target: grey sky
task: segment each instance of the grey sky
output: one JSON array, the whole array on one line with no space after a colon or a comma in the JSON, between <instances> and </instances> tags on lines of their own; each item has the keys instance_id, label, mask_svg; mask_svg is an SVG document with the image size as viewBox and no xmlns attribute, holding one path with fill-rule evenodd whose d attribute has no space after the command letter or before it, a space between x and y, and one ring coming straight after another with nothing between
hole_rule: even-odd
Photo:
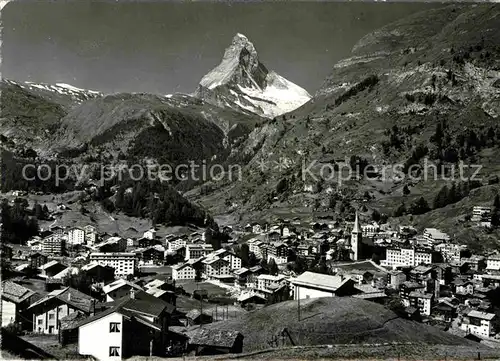
<instances>
[{"instance_id":1,"label":"grey sky","mask_svg":"<svg viewBox=\"0 0 500 361\"><path fill-rule=\"evenodd\" d=\"M250 3L166 2L115 2L78 0L69 2L27 1L10 3L2 11L3 32L2 61L2 76L13 80L55 83L64 82L80 87L110 92L149 92L153 93L192 92L203 75L221 61L224 50L237 32L245 34L254 44L263 63L283 76L313 93L328 74L336 61L348 56L352 47L358 39L370 31L402 17L438 4L412 3L254 2Z\"/></svg>"}]
</instances>

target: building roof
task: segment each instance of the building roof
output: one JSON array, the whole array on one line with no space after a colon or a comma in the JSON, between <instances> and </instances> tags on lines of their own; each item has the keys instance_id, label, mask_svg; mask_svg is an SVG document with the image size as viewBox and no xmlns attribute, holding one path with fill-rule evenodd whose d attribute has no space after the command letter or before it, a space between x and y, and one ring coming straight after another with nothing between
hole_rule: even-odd
<instances>
[{"instance_id":1,"label":"building roof","mask_svg":"<svg viewBox=\"0 0 500 361\"><path fill-rule=\"evenodd\" d=\"M89 317L78 323L73 328L78 328L85 325L96 321L104 317L114 313L118 313L122 315L129 320L133 318L136 321L156 330L161 330L161 326L145 318L142 314L143 312L135 312L134 307L130 308L130 304L135 303L136 300L128 298L129 299L124 300L115 306L97 314Z\"/></svg>"},{"instance_id":2,"label":"building roof","mask_svg":"<svg viewBox=\"0 0 500 361\"><path fill-rule=\"evenodd\" d=\"M127 306L133 309L138 312L147 313L151 315L159 315L164 309L168 313L172 313L175 309L175 307L169 303L158 298L153 295L143 291L137 291L134 295L133 301ZM114 305L117 305L127 300L131 299L129 295L118 299L113 302Z\"/></svg>"},{"instance_id":3,"label":"building roof","mask_svg":"<svg viewBox=\"0 0 500 361\"><path fill-rule=\"evenodd\" d=\"M136 256L136 254L132 252L92 252L90 255L90 257L97 257L101 256L114 257L120 257L135 258Z\"/></svg>"},{"instance_id":4,"label":"building roof","mask_svg":"<svg viewBox=\"0 0 500 361\"><path fill-rule=\"evenodd\" d=\"M58 279L62 279L68 275L78 274L79 271L77 267L67 267L65 269L53 276L53 278Z\"/></svg>"},{"instance_id":5,"label":"building roof","mask_svg":"<svg viewBox=\"0 0 500 361\"><path fill-rule=\"evenodd\" d=\"M239 275L238 276L246 273L250 270L244 267L243 267L239 269L238 269L233 272L235 275Z\"/></svg>"},{"instance_id":6,"label":"building roof","mask_svg":"<svg viewBox=\"0 0 500 361\"><path fill-rule=\"evenodd\" d=\"M153 296L158 298L165 294L166 293L170 292L165 290L164 290L154 287L149 287L145 292Z\"/></svg>"},{"instance_id":7,"label":"building roof","mask_svg":"<svg viewBox=\"0 0 500 361\"><path fill-rule=\"evenodd\" d=\"M45 270L50 268L59 264L62 265L61 263L55 260L52 260L39 267L40 270Z\"/></svg>"},{"instance_id":8,"label":"building roof","mask_svg":"<svg viewBox=\"0 0 500 361\"><path fill-rule=\"evenodd\" d=\"M206 250L213 250L213 246L210 244L201 244L193 243L191 244L187 244L186 247L189 247L190 251L191 249Z\"/></svg>"},{"instance_id":9,"label":"building roof","mask_svg":"<svg viewBox=\"0 0 500 361\"><path fill-rule=\"evenodd\" d=\"M406 281L402 283L402 287L403 286L407 288L425 288L425 285L415 282L410 281Z\"/></svg>"},{"instance_id":10,"label":"building roof","mask_svg":"<svg viewBox=\"0 0 500 361\"><path fill-rule=\"evenodd\" d=\"M434 268L433 266L423 265L418 265L409 272L414 273L424 274L429 272Z\"/></svg>"},{"instance_id":11,"label":"building roof","mask_svg":"<svg viewBox=\"0 0 500 361\"><path fill-rule=\"evenodd\" d=\"M495 314L491 313L482 312L474 310L472 310L467 313L467 314L468 317L472 317L490 321L496 316Z\"/></svg>"},{"instance_id":12,"label":"building roof","mask_svg":"<svg viewBox=\"0 0 500 361\"><path fill-rule=\"evenodd\" d=\"M244 302L253 298L259 298L265 301L266 299L266 298L260 295L252 293L244 293L240 295L237 300L239 302Z\"/></svg>"},{"instance_id":13,"label":"building roof","mask_svg":"<svg viewBox=\"0 0 500 361\"><path fill-rule=\"evenodd\" d=\"M144 285L144 288L157 288L162 286L166 284L166 282L162 280L156 279L155 279Z\"/></svg>"},{"instance_id":14,"label":"building roof","mask_svg":"<svg viewBox=\"0 0 500 361\"><path fill-rule=\"evenodd\" d=\"M28 307L30 309L36 307L45 303L53 299L57 299L79 310L83 311L87 313L91 312L95 299L86 294L79 291L70 287L66 287L66 288L58 290L53 291L48 294Z\"/></svg>"},{"instance_id":15,"label":"building roof","mask_svg":"<svg viewBox=\"0 0 500 361\"><path fill-rule=\"evenodd\" d=\"M276 275L262 274L258 276L257 275L257 279L261 280L262 279L277 282L284 280L286 277L282 275Z\"/></svg>"},{"instance_id":16,"label":"building roof","mask_svg":"<svg viewBox=\"0 0 500 361\"><path fill-rule=\"evenodd\" d=\"M2 292L1 297L5 299L14 303L19 303L24 301L36 293L36 292L15 283L11 281L4 281L1 286Z\"/></svg>"},{"instance_id":17,"label":"building roof","mask_svg":"<svg viewBox=\"0 0 500 361\"><path fill-rule=\"evenodd\" d=\"M63 330L68 330L76 328L79 323L86 318L85 314L79 311L76 311L60 319L60 329Z\"/></svg>"},{"instance_id":18,"label":"building roof","mask_svg":"<svg viewBox=\"0 0 500 361\"><path fill-rule=\"evenodd\" d=\"M412 291L411 293L410 291L409 297L420 298L430 299L434 296L431 294L427 293L423 293L416 291Z\"/></svg>"},{"instance_id":19,"label":"building roof","mask_svg":"<svg viewBox=\"0 0 500 361\"><path fill-rule=\"evenodd\" d=\"M226 260L218 257L214 257L212 258L206 259L202 261L202 263L211 265L211 264L215 263L219 261L226 263L228 263L230 262Z\"/></svg>"},{"instance_id":20,"label":"building roof","mask_svg":"<svg viewBox=\"0 0 500 361\"><path fill-rule=\"evenodd\" d=\"M211 330L204 328L197 328L192 330L187 331L186 334L189 338L189 343L192 344L197 345L214 346L232 348L237 338L242 337L241 333L237 331L225 330Z\"/></svg>"},{"instance_id":21,"label":"building roof","mask_svg":"<svg viewBox=\"0 0 500 361\"><path fill-rule=\"evenodd\" d=\"M15 270L19 272L20 272L30 267L31 266L27 263L23 264L21 264L15 267Z\"/></svg>"},{"instance_id":22,"label":"building roof","mask_svg":"<svg viewBox=\"0 0 500 361\"><path fill-rule=\"evenodd\" d=\"M119 279L109 284L104 286L102 289L105 294L107 294L115 290L125 286L129 286L130 288L134 288L138 290L142 290L142 288L138 285L134 283L128 281L124 279Z\"/></svg>"},{"instance_id":23,"label":"building roof","mask_svg":"<svg viewBox=\"0 0 500 361\"><path fill-rule=\"evenodd\" d=\"M173 266L172 269L176 270L180 270L186 267L190 267L193 268L193 265L188 262L185 262L185 263L178 265Z\"/></svg>"},{"instance_id":24,"label":"building roof","mask_svg":"<svg viewBox=\"0 0 500 361\"><path fill-rule=\"evenodd\" d=\"M193 309L186 313L186 318L193 320L197 319L202 313L197 309ZM204 313L203 311L203 315L213 317L205 311Z\"/></svg>"},{"instance_id":25,"label":"building roof","mask_svg":"<svg viewBox=\"0 0 500 361\"><path fill-rule=\"evenodd\" d=\"M307 287L313 287L327 290L331 291L335 291L344 284L348 281L353 281L347 277L326 275L307 271L302 274L298 277L291 280L291 284L299 285Z\"/></svg>"},{"instance_id":26,"label":"building roof","mask_svg":"<svg viewBox=\"0 0 500 361\"><path fill-rule=\"evenodd\" d=\"M98 267L102 268L106 268L113 269L113 267L108 266L104 266L96 262L90 262L90 263L83 265L81 268L82 271L89 271L95 268L99 268Z\"/></svg>"}]
</instances>

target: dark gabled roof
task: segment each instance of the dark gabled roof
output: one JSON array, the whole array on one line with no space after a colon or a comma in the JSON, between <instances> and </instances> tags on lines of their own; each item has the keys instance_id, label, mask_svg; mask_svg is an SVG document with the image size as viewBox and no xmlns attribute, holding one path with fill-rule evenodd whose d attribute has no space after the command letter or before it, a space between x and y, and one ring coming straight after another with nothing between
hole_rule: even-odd
<instances>
[{"instance_id":1,"label":"dark gabled roof","mask_svg":"<svg viewBox=\"0 0 500 361\"><path fill-rule=\"evenodd\" d=\"M75 327L77 328L111 314L117 312L130 319L133 319L149 327L160 330L161 326L148 320L143 318L143 315L158 317L166 308L168 313L172 313L167 310L170 308L175 309L175 307L153 296L155 302L150 302L143 300L132 298L128 296L116 301L114 306L104 311L90 317L78 323Z\"/></svg>"},{"instance_id":2,"label":"dark gabled roof","mask_svg":"<svg viewBox=\"0 0 500 361\"><path fill-rule=\"evenodd\" d=\"M85 319L77 323L77 324L73 327L78 328L84 325L92 322L106 316L111 314L117 311L119 307L115 306L107 309L104 311L100 312Z\"/></svg>"},{"instance_id":3,"label":"dark gabled roof","mask_svg":"<svg viewBox=\"0 0 500 361\"><path fill-rule=\"evenodd\" d=\"M137 301L132 303L131 303L129 307L134 307L138 312L147 313L151 312L150 315L159 314L164 310L170 314L174 312L175 308L176 307L167 302L143 291L135 291L134 298L132 300ZM115 300L114 304L118 305L131 299L129 294L119 299ZM143 301L141 302L136 302L138 301Z\"/></svg>"},{"instance_id":4,"label":"dark gabled roof","mask_svg":"<svg viewBox=\"0 0 500 361\"><path fill-rule=\"evenodd\" d=\"M60 319L60 329L62 330L66 330L75 329L76 327L79 323L80 322L86 318L85 314L79 311L76 311Z\"/></svg>"},{"instance_id":5,"label":"dark gabled roof","mask_svg":"<svg viewBox=\"0 0 500 361\"><path fill-rule=\"evenodd\" d=\"M5 299L14 303L19 303L24 301L36 293L36 292L15 283L9 280L2 282L2 288L1 286L2 293L1 295L3 299Z\"/></svg>"},{"instance_id":6,"label":"dark gabled roof","mask_svg":"<svg viewBox=\"0 0 500 361\"><path fill-rule=\"evenodd\" d=\"M149 316L158 317L163 312L165 308L167 308L169 304L167 303L152 302L145 300L131 299L122 306L123 309L131 311L135 313L139 313L144 314ZM155 297L156 300L163 301L159 299Z\"/></svg>"},{"instance_id":7,"label":"dark gabled roof","mask_svg":"<svg viewBox=\"0 0 500 361\"><path fill-rule=\"evenodd\" d=\"M61 290L52 291L47 295L34 303L28 307L30 309L40 305L48 301L53 299L57 299L73 307L86 313L91 312L92 308L92 304L95 299L86 294L72 288L68 287Z\"/></svg>"}]
</instances>

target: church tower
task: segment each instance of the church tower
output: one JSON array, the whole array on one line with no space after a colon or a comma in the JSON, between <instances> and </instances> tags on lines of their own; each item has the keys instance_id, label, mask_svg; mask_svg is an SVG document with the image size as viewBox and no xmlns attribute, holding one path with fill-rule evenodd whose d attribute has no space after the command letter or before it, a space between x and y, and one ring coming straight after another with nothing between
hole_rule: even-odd
<instances>
[{"instance_id":1,"label":"church tower","mask_svg":"<svg viewBox=\"0 0 500 361\"><path fill-rule=\"evenodd\" d=\"M351 241L352 259L353 261L357 261L359 259L362 240L362 230L359 224L359 221L358 212L356 212L354 226L351 232Z\"/></svg>"}]
</instances>

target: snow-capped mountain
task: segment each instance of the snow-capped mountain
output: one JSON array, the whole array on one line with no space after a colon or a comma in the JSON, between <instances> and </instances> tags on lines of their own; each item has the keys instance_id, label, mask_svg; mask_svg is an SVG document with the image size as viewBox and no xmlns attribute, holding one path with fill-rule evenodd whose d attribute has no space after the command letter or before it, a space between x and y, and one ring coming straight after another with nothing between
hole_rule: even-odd
<instances>
[{"instance_id":1,"label":"snow-capped mountain","mask_svg":"<svg viewBox=\"0 0 500 361\"><path fill-rule=\"evenodd\" d=\"M25 82L17 82L10 80L4 79L7 83L12 85L16 85L26 90L38 93L42 92L45 93L49 92L55 94L69 97L73 102L80 103L86 100L102 96L103 94L97 91L78 88L66 83L47 84L43 83Z\"/></svg>"},{"instance_id":2,"label":"snow-capped mountain","mask_svg":"<svg viewBox=\"0 0 500 361\"><path fill-rule=\"evenodd\" d=\"M284 78L275 72L267 69L259 60L257 52L253 44L243 34L237 34L233 39L231 44L226 50L221 63L202 78L194 95L214 105L231 108L244 113L253 113L264 117L271 118L291 111L299 107L311 99L311 95L306 90Z\"/></svg>"}]
</instances>

